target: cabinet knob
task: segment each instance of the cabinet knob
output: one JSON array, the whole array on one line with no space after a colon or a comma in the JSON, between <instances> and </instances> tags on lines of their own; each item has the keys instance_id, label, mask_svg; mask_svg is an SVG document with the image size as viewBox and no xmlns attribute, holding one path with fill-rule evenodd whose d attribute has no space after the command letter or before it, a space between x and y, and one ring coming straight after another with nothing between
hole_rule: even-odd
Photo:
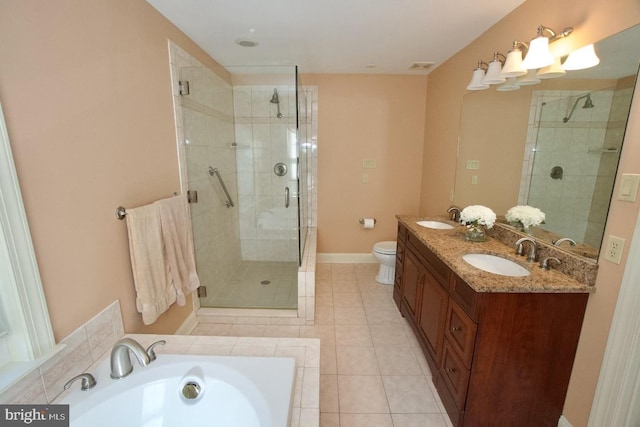
<instances>
[{"instance_id":1,"label":"cabinet knob","mask_svg":"<svg viewBox=\"0 0 640 427\"><path fill-rule=\"evenodd\" d=\"M450 328L451 332L457 332L462 330L462 328L460 327L455 326Z\"/></svg>"},{"instance_id":2,"label":"cabinet knob","mask_svg":"<svg viewBox=\"0 0 640 427\"><path fill-rule=\"evenodd\" d=\"M455 368L446 368L446 372L451 373L452 373L456 371Z\"/></svg>"}]
</instances>

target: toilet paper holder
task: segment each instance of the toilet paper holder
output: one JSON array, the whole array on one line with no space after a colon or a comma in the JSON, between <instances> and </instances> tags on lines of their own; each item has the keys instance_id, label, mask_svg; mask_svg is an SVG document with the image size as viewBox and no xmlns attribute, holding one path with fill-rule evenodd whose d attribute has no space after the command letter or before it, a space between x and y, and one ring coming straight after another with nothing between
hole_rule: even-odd
<instances>
[{"instance_id":1,"label":"toilet paper holder","mask_svg":"<svg viewBox=\"0 0 640 427\"><path fill-rule=\"evenodd\" d=\"M365 220L364 218L360 218L359 221L360 224L363 225L364 225ZM377 222L377 221L374 217L373 220L374 224L378 223Z\"/></svg>"}]
</instances>

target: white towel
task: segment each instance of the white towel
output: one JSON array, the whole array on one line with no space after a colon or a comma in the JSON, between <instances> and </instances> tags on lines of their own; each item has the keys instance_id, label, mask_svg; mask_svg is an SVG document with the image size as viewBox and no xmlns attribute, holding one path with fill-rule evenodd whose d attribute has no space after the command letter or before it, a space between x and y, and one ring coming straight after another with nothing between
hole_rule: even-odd
<instances>
[{"instance_id":1,"label":"white towel","mask_svg":"<svg viewBox=\"0 0 640 427\"><path fill-rule=\"evenodd\" d=\"M176 292L177 304L183 306L186 302L185 297L201 285L197 275L193 251L193 240L187 198L182 195L156 201L154 205L159 207L162 232L164 242L166 262L170 268L171 280Z\"/></svg>"},{"instance_id":2,"label":"white towel","mask_svg":"<svg viewBox=\"0 0 640 427\"><path fill-rule=\"evenodd\" d=\"M142 314L143 323L147 325L152 323L176 301L176 293L172 284L169 264L166 262L165 251L160 218L160 211L158 205L154 204L127 210L127 223L131 261L136 292L137 292L136 303L137 310Z\"/></svg>"}]
</instances>

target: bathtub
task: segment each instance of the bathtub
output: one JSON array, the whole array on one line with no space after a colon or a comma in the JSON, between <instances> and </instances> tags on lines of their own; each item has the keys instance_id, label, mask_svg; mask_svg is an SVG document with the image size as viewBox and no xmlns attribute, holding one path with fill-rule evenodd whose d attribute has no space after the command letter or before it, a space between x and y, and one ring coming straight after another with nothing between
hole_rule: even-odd
<instances>
[{"instance_id":1,"label":"bathtub","mask_svg":"<svg viewBox=\"0 0 640 427\"><path fill-rule=\"evenodd\" d=\"M70 427L161 427L182 426L197 427L201 426L218 427L234 426L249 427L288 427L295 371L295 360L291 358L182 355L158 354L157 359L145 367L140 366L132 355L133 372L127 377L117 380L110 379L109 357L91 372L98 383L92 390L80 391L80 382L73 383L72 391L62 395L56 403L70 405ZM200 389L197 397L193 398L196 388Z\"/></svg>"}]
</instances>

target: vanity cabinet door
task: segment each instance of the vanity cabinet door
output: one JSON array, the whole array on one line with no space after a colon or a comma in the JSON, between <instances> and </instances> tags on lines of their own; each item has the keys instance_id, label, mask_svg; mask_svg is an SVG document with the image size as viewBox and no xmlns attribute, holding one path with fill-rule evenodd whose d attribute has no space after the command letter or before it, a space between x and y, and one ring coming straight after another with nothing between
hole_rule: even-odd
<instances>
[{"instance_id":1,"label":"vanity cabinet door","mask_svg":"<svg viewBox=\"0 0 640 427\"><path fill-rule=\"evenodd\" d=\"M400 311L401 307L402 297L403 273L403 268L405 252L406 248L405 243L406 235L406 231L403 227L399 226L397 242L396 259L395 275L394 280L393 299L397 306ZM401 229L404 229L404 234L405 238L403 240Z\"/></svg>"},{"instance_id":2,"label":"vanity cabinet door","mask_svg":"<svg viewBox=\"0 0 640 427\"><path fill-rule=\"evenodd\" d=\"M425 271L424 276L420 310L419 327L426 340L427 348L436 364L439 364L444 333L444 327L446 319L448 295L445 289L441 286L439 282L429 271Z\"/></svg>"},{"instance_id":3,"label":"vanity cabinet door","mask_svg":"<svg viewBox=\"0 0 640 427\"><path fill-rule=\"evenodd\" d=\"M415 255L410 251L406 251L403 265L402 282L403 307L407 308L412 319L417 320L418 306L419 301L418 294L421 290L421 283L424 273L424 269Z\"/></svg>"}]
</instances>

